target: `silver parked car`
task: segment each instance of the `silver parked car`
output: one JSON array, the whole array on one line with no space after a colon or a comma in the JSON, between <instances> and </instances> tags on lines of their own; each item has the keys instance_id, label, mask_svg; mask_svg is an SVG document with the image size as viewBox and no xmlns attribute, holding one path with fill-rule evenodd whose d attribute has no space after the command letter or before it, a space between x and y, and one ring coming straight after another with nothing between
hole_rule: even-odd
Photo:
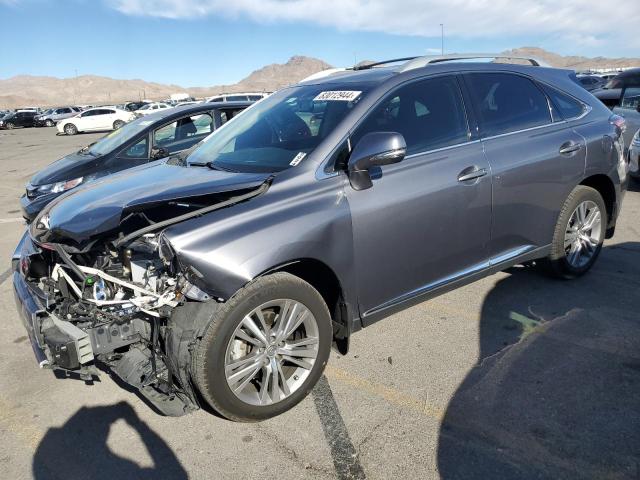
<instances>
[{"instance_id":1,"label":"silver parked car","mask_svg":"<svg viewBox=\"0 0 640 480\"><path fill-rule=\"evenodd\" d=\"M229 419L249 422L273 417L293 407L307 395L323 373L332 346L346 354L351 334L400 310L519 263L537 261L556 277L570 279L584 274L595 264L605 239L613 236L629 173L620 142L624 121L573 81L573 72L543 67L533 58L530 66L498 63L448 61L475 57L464 55L447 57L417 57L402 63L383 62L325 76L283 89L242 112L186 154L151 163L72 189L47 205L29 226L12 259L15 297L39 365L72 370L87 378L98 362L137 389L166 414L180 415L200 407L202 400Z\"/></svg>"},{"instance_id":2,"label":"silver parked car","mask_svg":"<svg viewBox=\"0 0 640 480\"><path fill-rule=\"evenodd\" d=\"M72 106L68 106L66 107L61 107L53 108L48 110L43 114L39 115L35 117L35 126L45 126L50 127L55 126L58 121L67 118L69 118L83 111L78 107Z\"/></svg>"}]
</instances>

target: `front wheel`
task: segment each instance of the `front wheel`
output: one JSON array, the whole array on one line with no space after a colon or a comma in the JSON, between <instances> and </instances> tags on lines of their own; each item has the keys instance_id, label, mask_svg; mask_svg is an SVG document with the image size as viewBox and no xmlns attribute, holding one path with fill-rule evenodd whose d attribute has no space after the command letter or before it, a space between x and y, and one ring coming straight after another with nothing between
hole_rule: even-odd
<instances>
[{"instance_id":1,"label":"front wheel","mask_svg":"<svg viewBox=\"0 0 640 480\"><path fill-rule=\"evenodd\" d=\"M70 123L69 123L64 126L64 132L68 135L73 135L77 134L78 131L76 126L74 124Z\"/></svg>"},{"instance_id":2,"label":"front wheel","mask_svg":"<svg viewBox=\"0 0 640 480\"><path fill-rule=\"evenodd\" d=\"M242 289L213 313L203 337L197 348L194 360L194 377L200 393L214 409L229 419L237 421L259 421L278 415L292 408L304 398L318 381L328 360L332 336L331 320L327 306L322 297L311 285L299 278L286 273L275 273L257 279Z\"/></svg>"},{"instance_id":3,"label":"front wheel","mask_svg":"<svg viewBox=\"0 0 640 480\"><path fill-rule=\"evenodd\" d=\"M599 192L590 187L580 185L573 190L566 200L558 219L553 238L551 252L546 261L547 266L551 273L558 277L568 279L575 278L587 272L594 264L602 248L606 231L607 219L607 213L605 204Z\"/></svg>"},{"instance_id":4,"label":"front wheel","mask_svg":"<svg viewBox=\"0 0 640 480\"><path fill-rule=\"evenodd\" d=\"M5 124L6 129L9 129L10 130L15 128L15 125L13 123L9 122Z\"/></svg>"},{"instance_id":5,"label":"front wheel","mask_svg":"<svg viewBox=\"0 0 640 480\"><path fill-rule=\"evenodd\" d=\"M51 119L47 119L45 123L46 126L49 127L53 127L55 124Z\"/></svg>"},{"instance_id":6,"label":"front wheel","mask_svg":"<svg viewBox=\"0 0 640 480\"><path fill-rule=\"evenodd\" d=\"M113 124L113 129L116 130L122 127L125 123L124 121L120 120L116 120Z\"/></svg>"}]
</instances>

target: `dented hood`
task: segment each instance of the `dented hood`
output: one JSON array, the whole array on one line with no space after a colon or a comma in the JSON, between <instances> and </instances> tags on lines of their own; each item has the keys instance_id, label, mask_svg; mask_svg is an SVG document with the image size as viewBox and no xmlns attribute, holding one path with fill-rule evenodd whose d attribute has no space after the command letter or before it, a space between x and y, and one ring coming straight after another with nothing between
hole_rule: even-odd
<instances>
[{"instance_id":1,"label":"dented hood","mask_svg":"<svg viewBox=\"0 0 640 480\"><path fill-rule=\"evenodd\" d=\"M65 238L79 245L104 233L115 231L119 226L124 213L143 210L147 207L156 206L175 200L187 200L192 197L245 190L257 188L268 178L270 174L239 173L214 170L204 167L188 167L168 164L162 161L125 171L75 189L60 197L47 206L33 224L32 235L44 241L57 241Z\"/></svg>"}]
</instances>

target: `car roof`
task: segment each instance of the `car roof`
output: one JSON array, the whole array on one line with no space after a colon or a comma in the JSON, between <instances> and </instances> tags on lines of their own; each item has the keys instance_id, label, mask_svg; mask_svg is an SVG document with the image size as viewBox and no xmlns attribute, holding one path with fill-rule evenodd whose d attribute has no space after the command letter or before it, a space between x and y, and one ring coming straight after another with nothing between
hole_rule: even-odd
<instances>
[{"instance_id":1,"label":"car roof","mask_svg":"<svg viewBox=\"0 0 640 480\"><path fill-rule=\"evenodd\" d=\"M169 119L173 117L178 117L182 116L186 113L197 113L205 111L209 111L222 108L248 107L254 104L256 102L244 101L235 101L233 102L200 103L193 105L183 105L185 106L178 105L172 108L161 110L145 116L147 120L155 121L163 119Z\"/></svg>"},{"instance_id":2,"label":"car roof","mask_svg":"<svg viewBox=\"0 0 640 480\"><path fill-rule=\"evenodd\" d=\"M411 78L420 77L429 74L457 73L477 70L484 71L488 70L520 73L540 78L551 77L562 75L573 74L574 70L553 68L545 66L524 65L511 63L478 62L466 61L443 61L407 69L407 63L399 65L374 67L357 70L351 69L331 74L327 76L307 81L302 81L299 85L330 85L338 84L346 86L350 83L359 84L381 84L392 78Z\"/></svg>"},{"instance_id":3,"label":"car roof","mask_svg":"<svg viewBox=\"0 0 640 480\"><path fill-rule=\"evenodd\" d=\"M640 75L640 67L636 67L638 68L632 68L625 70L622 72L617 75L622 78L623 77Z\"/></svg>"}]
</instances>

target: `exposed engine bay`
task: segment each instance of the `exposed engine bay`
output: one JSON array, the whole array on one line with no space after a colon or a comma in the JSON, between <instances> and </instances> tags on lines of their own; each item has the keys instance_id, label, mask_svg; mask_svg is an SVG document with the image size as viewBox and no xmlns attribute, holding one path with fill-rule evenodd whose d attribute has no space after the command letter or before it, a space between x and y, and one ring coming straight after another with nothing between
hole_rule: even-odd
<instances>
[{"instance_id":1,"label":"exposed engine bay","mask_svg":"<svg viewBox=\"0 0 640 480\"><path fill-rule=\"evenodd\" d=\"M212 312L223 299L214 298L193 283L189 269L181 264L162 232L166 227L258 195L268 188L266 183L259 188L207 205L184 205L182 214L161 218L142 211L126 216L120 225L135 225L135 229L122 227L101 238L79 245L57 238L48 227L46 214L35 220L20 247L18 274L40 306L30 313L32 324L26 327L33 334L32 345L40 366L74 372L87 381L98 373L97 366L117 374L120 379L136 388L162 413L173 416L181 415L200 407L190 376L191 353ZM164 216L175 211L165 207Z\"/></svg>"}]
</instances>

